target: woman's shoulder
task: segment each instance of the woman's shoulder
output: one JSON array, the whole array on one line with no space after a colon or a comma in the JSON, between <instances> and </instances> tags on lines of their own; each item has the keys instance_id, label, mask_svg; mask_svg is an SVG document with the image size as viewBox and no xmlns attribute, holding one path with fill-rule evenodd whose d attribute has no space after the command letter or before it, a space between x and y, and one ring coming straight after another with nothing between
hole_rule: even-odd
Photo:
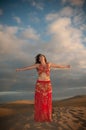
<instances>
[{"instance_id":1,"label":"woman's shoulder","mask_svg":"<svg viewBox=\"0 0 86 130\"><path fill-rule=\"evenodd\" d=\"M47 64L50 68L51 63L49 62L47 62Z\"/></svg>"},{"instance_id":2,"label":"woman's shoulder","mask_svg":"<svg viewBox=\"0 0 86 130\"><path fill-rule=\"evenodd\" d=\"M37 69L38 67L39 69L40 64L38 63L35 64Z\"/></svg>"},{"instance_id":3,"label":"woman's shoulder","mask_svg":"<svg viewBox=\"0 0 86 130\"><path fill-rule=\"evenodd\" d=\"M48 63L49 67L52 67L53 63L49 62Z\"/></svg>"}]
</instances>

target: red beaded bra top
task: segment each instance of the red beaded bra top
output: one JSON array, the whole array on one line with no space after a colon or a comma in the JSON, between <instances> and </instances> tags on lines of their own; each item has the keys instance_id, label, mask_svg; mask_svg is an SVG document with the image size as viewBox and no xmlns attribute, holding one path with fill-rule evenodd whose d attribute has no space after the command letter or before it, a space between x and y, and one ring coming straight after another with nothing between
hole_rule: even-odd
<instances>
[{"instance_id":1,"label":"red beaded bra top","mask_svg":"<svg viewBox=\"0 0 86 130\"><path fill-rule=\"evenodd\" d=\"M39 75L43 74L41 73L46 73L47 76L50 76L50 67L48 63L47 62L46 66L44 66L40 64L38 68L37 69Z\"/></svg>"}]
</instances>

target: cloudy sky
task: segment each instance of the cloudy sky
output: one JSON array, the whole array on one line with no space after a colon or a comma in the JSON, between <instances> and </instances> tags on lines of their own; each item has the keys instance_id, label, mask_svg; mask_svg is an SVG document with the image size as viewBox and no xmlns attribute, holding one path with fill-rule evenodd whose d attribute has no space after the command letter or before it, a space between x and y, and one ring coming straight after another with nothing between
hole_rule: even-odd
<instances>
[{"instance_id":1,"label":"cloudy sky","mask_svg":"<svg viewBox=\"0 0 86 130\"><path fill-rule=\"evenodd\" d=\"M25 71L16 73L14 69L18 68L31 65L35 63L35 57L38 53L42 53L46 56L47 60L54 63L64 65L69 64L73 67L70 70L66 69L51 69L51 77L53 89L53 99L61 99L77 95L81 95L86 94L86 1L84 0L10 0L4 1L6 0L0 0L0 95L3 95L9 93L13 95L13 93L23 93L27 92L31 99L33 99L35 84L37 77L36 70Z\"/></svg>"}]
</instances>

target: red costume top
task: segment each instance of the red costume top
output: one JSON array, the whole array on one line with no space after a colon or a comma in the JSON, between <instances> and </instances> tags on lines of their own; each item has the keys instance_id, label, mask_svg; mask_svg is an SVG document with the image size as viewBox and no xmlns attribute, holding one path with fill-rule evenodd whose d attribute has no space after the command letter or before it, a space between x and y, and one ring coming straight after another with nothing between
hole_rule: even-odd
<instances>
[{"instance_id":1,"label":"red costume top","mask_svg":"<svg viewBox=\"0 0 86 130\"><path fill-rule=\"evenodd\" d=\"M43 66L41 63L37 69L39 75L42 75L40 74L44 73L48 76L50 76L50 67L48 63L47 62L46 66Z\"/></svg>"}]
</instances>

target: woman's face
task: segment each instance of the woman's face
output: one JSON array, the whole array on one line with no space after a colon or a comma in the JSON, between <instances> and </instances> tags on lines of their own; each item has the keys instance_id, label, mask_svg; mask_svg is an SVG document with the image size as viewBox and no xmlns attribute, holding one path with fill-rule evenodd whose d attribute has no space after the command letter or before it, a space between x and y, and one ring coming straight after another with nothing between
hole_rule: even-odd
<instances>
[{"instance_id":1,"label":"woman's face","mask_svg":"<svg viewBox=\"0 0 86 130\"><path fill-rule=\"evenodd\" d=\"M45 58L42 54L39 58L40 63L41 62L45 61Z\"/></svg>"}]
</instances>

